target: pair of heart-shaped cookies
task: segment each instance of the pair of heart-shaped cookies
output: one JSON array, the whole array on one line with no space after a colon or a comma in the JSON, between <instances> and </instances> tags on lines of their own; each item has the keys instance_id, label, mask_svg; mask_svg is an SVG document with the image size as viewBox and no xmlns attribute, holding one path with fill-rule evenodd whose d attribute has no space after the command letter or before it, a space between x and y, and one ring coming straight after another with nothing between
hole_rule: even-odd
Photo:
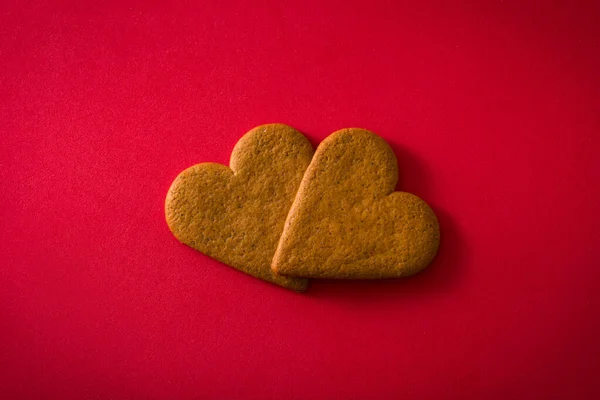
<instances>
[{"instance_id":1,"label":"pair of heart-shaped cookies","mask_svg":"<svg viewBox=\"0 0 600 400\"><path fill-rule=\"evenodd\" d=\"M185 244L250 275L299 291L306 290L309 278L388 278L412 275L427 266L436 254L439 244L439 226L434 213L424 201L412 194L394 191L398 176L397 163L393 152L384 140L369 131L354 128L337 131L321 142L313 158L313 148L305 136L288 126L277 123L257 127L242 137L233 150L229 168L220 164L206 163L196 165L180 173L169 189L165 207L167 223L176 238Z\"/></svg>"}]
</instances>

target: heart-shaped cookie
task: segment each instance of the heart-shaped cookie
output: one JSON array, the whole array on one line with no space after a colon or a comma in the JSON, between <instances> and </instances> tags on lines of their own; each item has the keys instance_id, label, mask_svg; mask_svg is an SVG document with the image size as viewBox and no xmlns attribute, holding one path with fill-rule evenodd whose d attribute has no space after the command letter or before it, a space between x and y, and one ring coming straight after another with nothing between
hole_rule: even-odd
<instances>
[{"instance_id":1,"label":"heart-shaped cookie","mask_svg":"<svg viewBox=\"0 0 600 400\"><path fill-rule=\"evenodd\" d=\"M271 264L287 215L304 173L310 162L314 151L311 144L302 134L290 127L282 124L268 124L252 129L240 139L231 154L230 167L214 163L204 163L193 166L180 173L170 187L165 204L166 219L169 227L178 240L199 251L251 275L301 292L307 288L307 280L278 276L271 271Z\"/></svg>"},{"instance_id":2,"label":"heart-shaped cookie","mask_svg":"<svg viewBox=\"0 0 600 400\"><path fill-rule=\"evenodd\" d=\"M318 278L386 278L406 276L419 272L433 260L439 245L439 226L436 216L428 205L415 195L403 192L393 192L398 178L397 160L392 150L382 138L366 130L353 128L336 131L320 144L306 172L286 221L284 230L274 257L272 268L276 273L287 276Z\"/></svg>"}]
</instances>

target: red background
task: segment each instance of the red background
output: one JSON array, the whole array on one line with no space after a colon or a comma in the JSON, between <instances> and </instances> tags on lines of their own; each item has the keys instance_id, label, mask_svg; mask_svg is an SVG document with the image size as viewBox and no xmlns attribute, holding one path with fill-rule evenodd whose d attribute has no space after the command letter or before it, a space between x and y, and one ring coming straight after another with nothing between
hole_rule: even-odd
<instances>
[{"instance_id":1,"label":"red background","mask_svg":"<svg viewBox=\"0 0 600 400\"><path fill-rule=\"evenodd\" d=\"M1 398L387 399L463 399L600 398L599 205L600 161L600 28L598 3L459 2L451 6L374 1L335 1L325 5L274 1L240 2L109 2L4 2L0 8L0 373ZM439 215L443 237L439 256L429 270L411 279L381 282L315 282L306 294L297 294L244 275L176 242L164 222L163 201L171 181L184 168L203 161L227 162L234 144L248 129L266 122L285 122L304 132L315 144L339 128L357 126L376 131L394 146L401 171L399 188L421 195Z\"/></svg>"}]
</instances>

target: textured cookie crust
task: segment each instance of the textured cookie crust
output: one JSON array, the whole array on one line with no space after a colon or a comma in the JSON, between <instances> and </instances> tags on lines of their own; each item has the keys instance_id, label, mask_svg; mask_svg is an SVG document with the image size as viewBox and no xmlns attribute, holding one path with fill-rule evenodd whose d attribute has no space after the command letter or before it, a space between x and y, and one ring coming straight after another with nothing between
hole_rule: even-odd
<instances>
[{"instance_id":1,"label":"textured cookie crust","mask_svg":"<svg viewBox=\"0 0 600 400\"><path fill-rule=\"evenodd\" d=\"M311 144L302 134L290 127L282 124L269 124L254 128L240 139L231 154L230 167L214 163L204 163L193 166L180 173L169 188L165 204L166 221L172 232L179 241L235 268L258 278L298 291L304 291L308 283L307 279L297 279L275 275L271 269L271 264L287 215L304 173L310 162L314 151Z\"/></svg>"},{"instance_id":2,"label":"textured cookie crust","mask_svg":"<svg viewBox=\"0 0 600 400\"><path fill-rule=\"evenodd\" d=\"M440 235L437 218L429 206L417 196L403 192L393 192L398 178L397 160L392 150L382 138L366 130L351 128L335 132L320 144L305 174L287 219L272 265L273 270L278 274L288 276L318 278L388 278L412 275L426 267L433 259L439 246Z\"/></svg>"}]
</instances>

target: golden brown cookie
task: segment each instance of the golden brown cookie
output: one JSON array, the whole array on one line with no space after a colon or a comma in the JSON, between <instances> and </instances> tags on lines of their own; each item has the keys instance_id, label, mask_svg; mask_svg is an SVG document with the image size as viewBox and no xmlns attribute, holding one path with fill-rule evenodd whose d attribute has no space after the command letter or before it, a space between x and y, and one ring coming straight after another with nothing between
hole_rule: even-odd
<instances>
[{"instance_id":1,"label":"golden brown cookie","mask_svg":"<svg viewBox=\"0 0 600 400\"><path fill-rule=\"evenodd\" d=\"M393 192L398 178L397 161L392 150L382 138L366 130L351 128L335 132L320 144L305 174L286 221L284 230L274 257L272 268L276 273L287 276L318 278L388 278L412 275L426 267L433 259L438 249L440 236L437 218L429 206L417 196L403 192Z\"/></svg>"},{"instance_id":2,"label":"golden brown cookie","mask_svg":"<svg viewBox=\"0 0 600 400\"><path fill-rule=\"evenodd\" d=\"M240 139L231 154L230 167L214 163L204 163L193 166L180 173L169 189L165 205L166 219L170 229L178 240L199 251L251 275L297 291L304 291L308 280L291 278L275 275L271 269L271 262L284 225L285 219L306 169L309 164L314 151L311 144L302 134L290 127L282 124L269 124L254 128Z\"/></svg>"}]
</instances>

